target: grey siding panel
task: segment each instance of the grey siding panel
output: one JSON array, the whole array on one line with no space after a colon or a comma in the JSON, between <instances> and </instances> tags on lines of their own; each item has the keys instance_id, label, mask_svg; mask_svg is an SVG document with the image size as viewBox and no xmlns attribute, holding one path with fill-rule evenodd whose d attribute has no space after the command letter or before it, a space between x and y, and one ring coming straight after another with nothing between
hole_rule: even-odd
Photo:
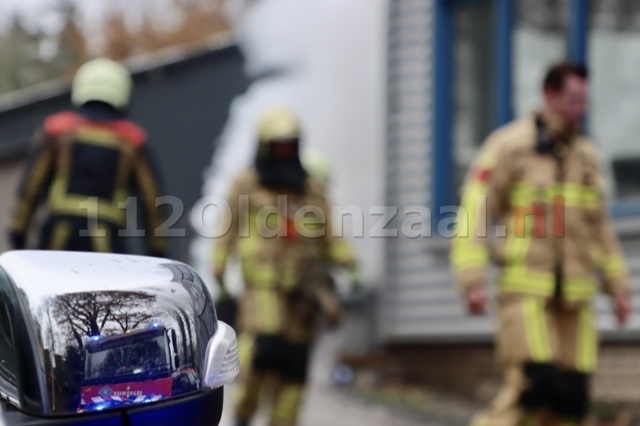
<instances>
[{"instance_id":1,"label":"grey siding panel","mask_svg":"<svg viewBox=\"0 0 640 426\"><path fill-rule=\"evenodd\" d=\"M397 245L402 249L390 261L396 266L383 302L388 305L385 318L388 323L386 336L387 341L409 342L430 341L471 341L484 340L489 341L494 330L494 321L489 318L470 317L463 311L458 291L455 287L448 267L441 256L434 256L432 249L408 245L404 242ZM640 255L637 251L638 240L623 241L623 245L629 263L633 286L633 304L636 309L636 314L624 330L618 329L607 297L602 295L597 298L595 305L600 330L605 338L631 339L635 340L640 338L640 287L638 283L640 276Z\"/></svg>"},{"instance_id":2,"label":"grey siding panel","mask_svg":"<svg viewBox=\"0 0 640 426\"><path fill-rule=\"evenodd\" d=\"M387 183L387 204L400 207L416 205L430 206L431 102L431 35L432 3L421 0L392 0L389 7L388 62ZM429 260L430 239L412 239L400 237L387 240L386 249L388 262L387 283L382 296L382 319L381 336L384 341L410 335L424 327L426 315L447 315L448 308L444 305L436 310L427 309L426 304L437 298L447 298L451 304L457 303L447 289L438 288L438 282L447 280L447 272ZM400 230L403 218L402 213L394 225Z\"/></svg>"}]
</instances>

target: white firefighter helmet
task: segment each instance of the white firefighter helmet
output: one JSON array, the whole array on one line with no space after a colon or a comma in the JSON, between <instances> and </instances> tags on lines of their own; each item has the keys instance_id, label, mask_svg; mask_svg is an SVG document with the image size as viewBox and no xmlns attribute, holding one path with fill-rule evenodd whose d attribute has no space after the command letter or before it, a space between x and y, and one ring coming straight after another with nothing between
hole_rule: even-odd
<instances>
[{"instance_id":1,"label":"white firefighter helmet","mask_svg":"<svg viewBox=\"0 0 640 426\"><path fill-rule=\"evenodd\" d=\"M108 104L117 109L123 109L128 106L133 86L133 82L129 71L122 65L117 62L104 58L100 58L88 62L81 66L75 76L72 87L72 101L74 105L79 106L91 101L100 101Z\"/></svg>"},{"instance_id":2,"label":"white firefighter helmet","mask_svg":"<svg viewBox=\"0 0 640 426\"><path fill-rule=\"evenodd\" d=\"M257 130L260 143L270 143L275 141L297 139L301 138L301 128L299 120L296 114L288 108L281 106L273 106L266 110L261 116L258 122Z\"/></svg>"}]
</instances>

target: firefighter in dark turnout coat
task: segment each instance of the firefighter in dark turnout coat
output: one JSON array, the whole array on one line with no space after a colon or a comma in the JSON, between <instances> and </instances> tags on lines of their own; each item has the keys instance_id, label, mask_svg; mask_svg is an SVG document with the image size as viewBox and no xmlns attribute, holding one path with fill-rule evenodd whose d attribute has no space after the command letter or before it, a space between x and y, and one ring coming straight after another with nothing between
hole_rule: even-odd
<instances>
[{"instance_id":1,"label":"firefighter in dark turnout coat","mask_svg":"<svg viewBox=\"0 0 640 426\"><path fill-rule=\"evenodd\" d=\"M158 178L148 153L146 132L140 127L125 117L133 84L129 73L122 65L107 59L98 59L87 63L80 68L73 82L72 97L76 110L54 114L46 119L42 128L34 136L34 146L18 190L9 232L10 243L15 250L25 248L27 233L39 202L44 201L47 215L39 235L39 249L108 252L125 252L121 231L127 227L126 200L135 194L141 196L149 254L162 256L165 250L164 240L155 235L155 230L164 222L155 204L161 193Z\"/></svg>"}]
</instances>

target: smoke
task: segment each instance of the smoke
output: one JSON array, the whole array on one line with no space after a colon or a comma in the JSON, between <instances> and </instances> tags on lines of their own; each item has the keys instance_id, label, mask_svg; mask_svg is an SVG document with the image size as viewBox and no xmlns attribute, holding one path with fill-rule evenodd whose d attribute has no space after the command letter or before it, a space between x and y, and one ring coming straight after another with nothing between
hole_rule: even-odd
<instances>
[{"instance_id":1,"label":"smoke","mask_svg":"<svg viewBox=\"0 0 640 426\"><path fill-rule=\"evenodd\" d=\"M334 204L360 206L364 211L383 202L384 183L383 142L384 92L385 0L226 0L225 10L233 24L237 37L246 56L248 74L256 80L247 92L233 103L229 121L221 137L218 150L205 177L203 195L225 197L234 177L251 163L255 152L254 128L257 117L267 107L274 104L285 104L299 113L305 129L304 146L321 152L331 159L334 172L332 194ZM365 239L354 242L366 278L370 281L382 277L382 243ZM197 238L192 246L192 259L203 277L211 278L211 240Z\"/></svg>"}]
</instances>

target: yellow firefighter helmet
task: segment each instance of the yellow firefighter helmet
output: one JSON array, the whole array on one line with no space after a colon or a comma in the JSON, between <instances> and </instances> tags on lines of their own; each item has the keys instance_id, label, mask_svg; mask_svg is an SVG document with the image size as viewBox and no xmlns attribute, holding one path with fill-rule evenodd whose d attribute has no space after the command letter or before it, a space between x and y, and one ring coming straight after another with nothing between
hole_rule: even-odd
<instances>
[{"instance_id":1,"label":"yellow firefighter helmet","mask_svg":"<svg viewBox=\"0 0 640 426\"><path fill-rule=\"evenodd\" d=\"M72 101L74 105L79 106L91 101L100 101L108 104L117 109L123 109L128 106L133 85L133 82L130 74L126 68L117 62L104 58L100 58L88 62L81 66L75 76L72 87Z\"/></svg>"},{"instance_id":2,"label":"yellow firefighter helmet","mask_svg":"<svg viewBox=\"0 0 640 426\"><path fill-rule=\"evenodd\" d=\"M259 119L257 131L260 143L268 143L273 141L299 139L301 136L301 128L300 123L296 114L288 108L281 106L275 106L266 110Z\"/></svg>"},{"instance_id":3,"label":"yellow firefighter helmet","mask_svg":"<svg viewBox=\"0 0 640 426\"><path fill-rule=\"evenodd\" d=\"M301 160L305 169L310 176L325 187L330 185L332 172L330 163L327 157L321 153L316 151L308 150L303 153Z\"/></svg>"}]
</instances>

